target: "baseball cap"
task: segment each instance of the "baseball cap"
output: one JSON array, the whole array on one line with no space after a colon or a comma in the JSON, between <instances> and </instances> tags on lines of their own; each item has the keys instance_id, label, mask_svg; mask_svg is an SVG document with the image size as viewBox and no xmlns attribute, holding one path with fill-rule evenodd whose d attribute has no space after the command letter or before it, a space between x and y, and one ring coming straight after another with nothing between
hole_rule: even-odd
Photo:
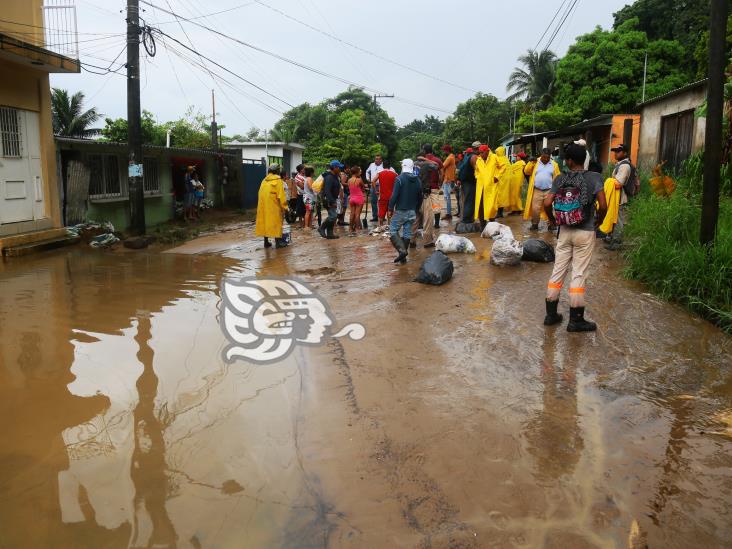
<instances>
[{"instance_id":1,"label":"baseball cap","mask_svg":"<svg viewBox=\"0 0 732 549\"><path fill-rule=\"evenodd\" d=\"M407 159L402 160L401 165L402 169L402 173L413 173L414 165L414 163L412 159L407 158Z\"/></svg>"},{"instance_id":2,"label":"baseball cap","mask_svg":"<svg viewBox=\"0 0 732 549\"><path fill-rule=\"evenodd\" d=\"M329 168L335 168L337 167L342 169L346 166L339 161L334 159L329 164Z\"/></svg>"},{"instance_id":3,"label":"baseball cap","mask_svg":"<svg viewBox=\"0 0 732 549\"><path fill-rule=\"evenodd\" d=\"M480 141L475 141L472 143L472 147L473 149L477 149L482 145Z\"/></svg>"},{"instance_id":4,"label":"baseball cap","mask_svg":"<svg viewBox=\"0 0 732 549\"><path fill-rule=\"evenodd\" d=\"M517 155L517 157L523 159L527 157L526 153L524 152L519 152Z\"/></svg>"},{"instance_id":5,"label":"baseball cap","mask_svg":"<svg viewBox=\"0 0 732 549\"><path fill-rule=\"evenodd\" d=\"M621 152L619 151L628 152L628 149L625 144L620 144L615 147L611 148L611 151L616 152Z\"/></svg>"},{"instance_id":6,"label":"baseball cap","mask_svg":"<svg viewBox=\"0 0 732 549\"><path fill-rule=\"evenodd\" d=\"M464 151L465 154L474 153L474 150L471 146Z\"/></svg>"},{"instance_id":7,"label":"baseball cap","mask_svg":"<svg viewBox=\"0 0 732 549\"><path fill-rule=\"evenodd\" d=\"M487 145L485 145L481 144L480 146L479 144L478 150L479 152L483 152L490 151L490 147Z\"/></svg>"}]
</instances>

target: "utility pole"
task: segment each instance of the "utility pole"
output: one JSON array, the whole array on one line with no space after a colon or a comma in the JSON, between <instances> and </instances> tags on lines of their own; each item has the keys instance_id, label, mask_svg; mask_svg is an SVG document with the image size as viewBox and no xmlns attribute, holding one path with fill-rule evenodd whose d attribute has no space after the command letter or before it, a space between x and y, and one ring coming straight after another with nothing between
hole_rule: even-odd
<instances>
[{"instance_id":1,"label":"utility pole","mask_svg":"<svg viewBox=\"0 0 732 549\"><path fill-rule=\"evenodd\" d=\"M709 65L708 70L709 78L707 98L707 111L705 136L704 169L700 241L702 245L714 245L719 209L719 197L724 90L724 78L726 59L726 38L727 0L711 0L709 51Z\"/></svg>"},{"instance_id":2,"label":"utility pole","mask_svg":"<svg viewBox=\"0 0 732 549\"><path fill-rule=\"evenodd\" d=\"M143 171L143 159L141 125L140 85L140 57L139 53L140 39L139 14L139 0L127 0L127 108L128 130L129 163L128 168L128 186L131 232L138 235L144 234L146 230L144 204Z\"/></svg>"},{"instance_id":3,"label":"utility pole","mask_svg":"<svg viewBox=\"0 0 732 549\"><path fill-rule=\"evenodd\" d=\"M646 85L647 77L647 68L648 54L647 50L645 54L644 65L643 79L642 92L642 98L641 103L645 102Z\"/></svg>"}]
</instances>

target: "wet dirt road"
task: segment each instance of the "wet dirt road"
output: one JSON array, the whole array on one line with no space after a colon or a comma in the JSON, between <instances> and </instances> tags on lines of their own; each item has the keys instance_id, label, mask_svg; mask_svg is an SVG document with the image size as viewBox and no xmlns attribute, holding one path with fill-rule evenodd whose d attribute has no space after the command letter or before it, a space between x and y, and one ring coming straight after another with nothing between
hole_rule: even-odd
<instances>
[{"instance_id":1,"label":"wet dirt road","mask_svg":"<svg viewBox=\"0 0 732 549\"><path fill-rule=\"evenodd\" d=\"M729 547L732 542L732 339L677 307L659 301L619 277L617 258L597 250L588 286L589 316L601 326L597 334L574 334L542 327L544 287L552 265L527 263L503 269L488 264L489 241L475 237L478 255L451 255L456 267L453 280L439 288L412 283L425 252L418 249L404 268L392 265L394 253L387 239L365 236L329 242L296 231L292 248L264 251L249 225L224 233L203 237L172 250L110 253L78 247L0 265L0 404L3 438L0 450L0 547L629 547ZM223 275L293 276L310 283L329 302L338 328L355 321L366 327L365 340L330 339L320 348L298 348L282 362L261 367L241 361L227 366L220 355L227 342L218 324L219 284ZM523 234L519 218L509 218L517 236Z\"/></svg>"}]
</instances>

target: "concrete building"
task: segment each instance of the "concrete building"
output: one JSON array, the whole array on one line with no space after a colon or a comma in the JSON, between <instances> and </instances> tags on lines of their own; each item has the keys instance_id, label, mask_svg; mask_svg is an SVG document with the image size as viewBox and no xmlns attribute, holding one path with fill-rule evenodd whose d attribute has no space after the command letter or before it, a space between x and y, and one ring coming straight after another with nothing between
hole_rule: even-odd
<instances>
[{"instance_id":1,"label":"concrete building","mask_svg":"<svg viewBox=\"0 0 732 549\"><path fill-rule=\"evenodd\" d=\"M61 228L60 191L52 124L49 73L78 73L80 69L75 22L75 7L68 1L62 5L54 0L3 0L0 27L0 250L6 246L59 237L65 233Z\"/></svg>"},{"instance_id":2,"label":"concrete building","mask_svg":"<svg viewBox=\"0 0 732 549\"><path fill-rule=\"evenodd\" d=\"M306 148L302 145L297 143L271 142L231 142L224 145L227 150L239 149L243 160L250 160L259 161L264 159L267 165L277 164L281 166L289 173L293 172L296 166L303 163L303 152Z\"/></svg>"},{"instance_id":3,"label":"concrete building","mask_svg":"<svg viewBox=\"0 0 732 549\"><path fill-rule=\"evenodd\" d=\"M664 167L667 172L678 171L689 156L703 149L705 135L706 119L695 115L695 110L705 102L707 93L707 80L704 79L657 97L650 99L639 105L641 116L639 153L638 166L648 171L661 162L666 162Z\"/></svg>"},{"instance_id":4,"label":"concrete building","mask_svg":"<svg viewBox=\"0 0 732 549\"><path fill-rule=\"evenodd\" d=\"M85 139L56 137L60 157L66 166L66 224L71 225L87 220L110 221L117 230L127 230L130 224L127 168L129 146L125 143L108 142ZM245 202L243 181L244 171L238 155L219 153L210 150L174 148L147 145L143 147L145 219L148 227L168 221L175 217L176 208L180 209L185 191L184 179L187 166L195 166L206 188L205 197L212 200L215 206L244 207ZM226 173L226 184L221 184L215 175Z\"/></svg>"}]
</instances>

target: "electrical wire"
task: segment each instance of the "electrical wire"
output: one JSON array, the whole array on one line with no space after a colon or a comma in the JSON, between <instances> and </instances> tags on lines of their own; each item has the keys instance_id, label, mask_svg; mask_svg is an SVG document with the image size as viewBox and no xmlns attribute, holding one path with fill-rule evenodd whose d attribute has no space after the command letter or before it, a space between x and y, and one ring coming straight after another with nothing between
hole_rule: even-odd
<instances>
[{"instance_id":1,"label":"electrical wire","mask_svg":"<svg viewBox=\"0 0 732 549\"><path fill-rule=\"evenodd\" d=\"M326 72L321 70L304 64L276 53L228 35L217 30L179 15L154 4L146 0L140 0L141 3L157 9L170 15L175 16L194 25L239 44L269 56L314 73L340 82L353 87L362 89L378 94L385 95L384 91L369 87ZM401 97L396 96L393 98L399 101L426 109L451 114L453 111L427 105L409 100Z\"/></svg>"},{"instance_id":2,"label":"electrical wire","mask_svg":"<svg viewBox=\"0 0 732 549\"><path fill-rule=\"evenodd\" d=\"M412 72L450 86L474 93L479 93L478 91L449 81L432 74L427 73L408 65L390 59L352 43L342 39L334 34L326 32L325 31L298 19L260 0L255 0L256 3L282 16L322 35L324 35L340 43L383 61Z\"/></svg>"},{"instance_id":3,"label":"electrical wire","mask_svg":"<svg viewBox=\"0 0 732 549\"><path fill-rule=\"evenodd\" d=\"M532 51L536 52L536 51L549 30L552 26L567 1L568 0L562 0L562 2L549 23L540 37Z\"/></svg>"},{"instance_id":4,"label":"electrical wire","mask_svg":"<svg viewBox=\"0 0 732 549\"><path fill-rule=\"evenodd\" d=\"M563 15L547 44L543 51L547 51L553 42L557 35L568 19L569 15L575 8L579 0L573 0L572 4L568 5L567 9Z\"/></svg>"},{"instance_id":5,"label":"electrical wire","mask_svg":"<svg viewBox=\"0 0 732 549\"><path fill-rule=\"evenodd\" d=\"M189 18L192 20L206 18L217 15L230 12L236 10L252 5L256 3L256 1L251 1L246 3L223 10L206 14L204 14ZM158 25L177 23L179 19L175 19L170 21L166 21L155 23Z\"/></svg>"}]
</instances>

